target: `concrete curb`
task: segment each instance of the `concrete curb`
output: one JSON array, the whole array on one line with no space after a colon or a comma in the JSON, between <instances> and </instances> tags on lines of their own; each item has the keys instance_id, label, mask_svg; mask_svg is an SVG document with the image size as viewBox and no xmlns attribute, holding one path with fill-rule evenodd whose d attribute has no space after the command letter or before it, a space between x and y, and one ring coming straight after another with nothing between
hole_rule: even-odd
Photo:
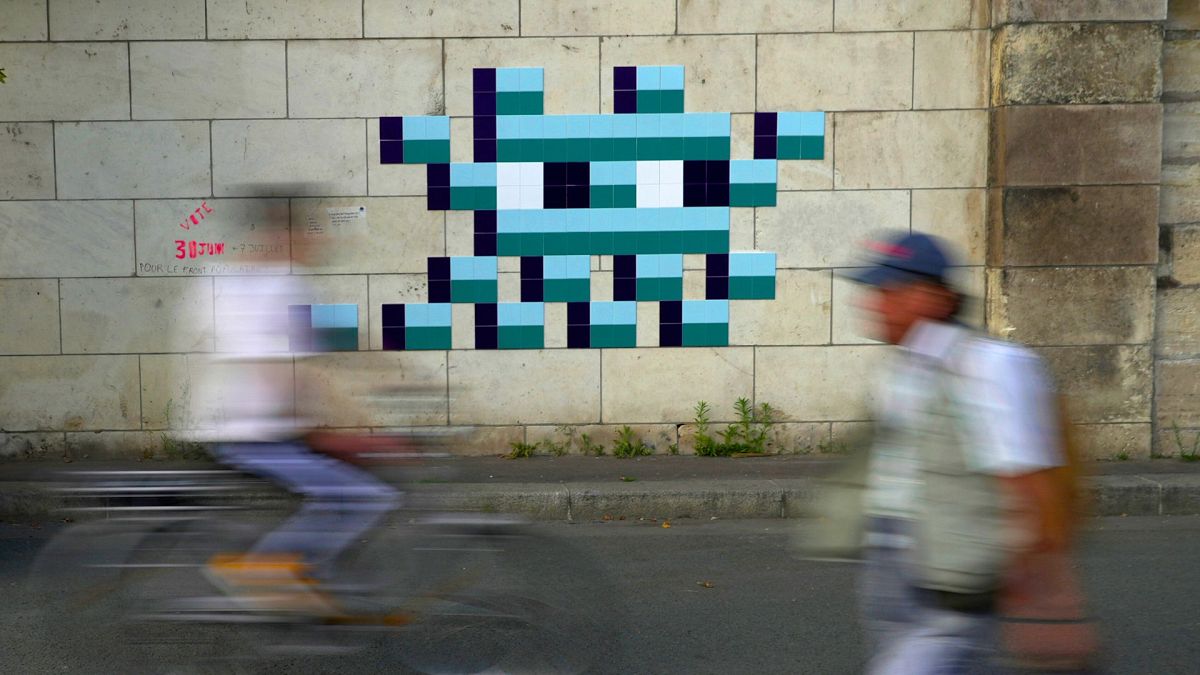
<instances>
[{"instance_id":1,"label":"concrete curb","mask_svg":"<svg viewBox=\"0 0 1200 675\"><path fill-rule=\"evenodd\" d=\"M807 515L806 505L815 498L817 481L811 478L755 480L535 483L454 483L408 486L406 505L416 509L489 512L519 514L537 520L591 521L609 517L670 519L675 518L801 518ZM1140 474L1100 476L1089 478L1093 516L1200 515L1200 474ZM0 489L0 520L25 521L58 517L66 504L63 496L42 483L5 481ZM266 490L239 495L236 502L247 507L281 503L281 493Z\"/></svg>"}]
</instances>

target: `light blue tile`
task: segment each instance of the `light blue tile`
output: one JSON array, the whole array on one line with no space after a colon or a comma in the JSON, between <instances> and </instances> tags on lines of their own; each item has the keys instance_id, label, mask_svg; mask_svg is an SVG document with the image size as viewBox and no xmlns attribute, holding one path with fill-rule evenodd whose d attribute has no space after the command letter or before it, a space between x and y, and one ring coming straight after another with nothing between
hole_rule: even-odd
<instances>
[{"instance_id":1,"label":"light blue tile","mask_svg":"<svg viewBox=\"0 0 1200 675\"><path fill-rule=\"evenodd\" d=\"M526 115L521 116L520 127L520 138L530 140L543 138L544 122L543 116L535 115Z\"/></svg>"},{"instance_id":2,"label":"light blue tile","mask_svg":"<svg viewBox=\"0 0 1200 675\"><path fill-rule=\"evenodd\" d=\"M637 114L637 138L655 138L661 136L661 120L659 114Z\"/></svg>"},{"instance_id":3,"label":"light blue tile","mask_svg":"<svg viewBox=\"0 0 1200 675\"><path fill-rule=\"evenodd\" d=\"M590 308L590 322L595 325L610 325L613 323L614 311L614 303L610 302L592 302Z\"/></svg>"},{"instance_id":4,"label":"light blue tile","mask_svg":"<svg viewBox=\"0 0 1200 675\"><path fill-rule=\"evenodd\" d=\"M544 304L539 302L527 302L525 303L520 303L521 307L521 324L528 326L540 326L544 325Z\"/></svg>"},{"instance_id":5,"label":"light blue tile","mask_svg":"<svg viewBox=\"0 0 1200 675\"><path fill-rule=\"evenodd\" d=\"M336 327L334 306L326 304L315 304L311 306L311 323L314 328L331 328Z\"/></svg>"},{"instance_id":6,"label":"light blue tile","mask_svg":"<svg viewBox=\"0 0 1200 675\"><path fill-rule=\"evenodd\" d=\"M426 126L425 130L426 136L426 140L449 140L450 136L450 118L447 116L431 116L426 118Z\"/></svg>"},{"instance_id":7,"label":"light blue tile","mask_svg":"<svg viewBox=\"0 0 1200 675\"><path fill-rule=\"evenodd\" d=\"M611 116L599 115L589 115L589 130L591 138L613 138L613 119Z\"/></svg>"},{"instance_id":8,"label":"light blue tile","mask_svg":"<svg viewBox=\"0 0 1200 675\"><path fill-rule=\"evenodd\" d=\"M589 209L570 209L566 215L565 220L567 231L580 233L589 231L591 213Z\"/></svg>"},{"instance_id":9,"label":"light blue tile","mask_svg":"<svg viewBox=\"0 0 1200 675\"><path fill-rule=\"evenodd\" d=\"M659 263L659 273L661 278L682 278L683 274L683 258L682 254L662 254Z\"/></svg>"},{"instance_id":10,"label":"light blue tile","mask_svg":"<svg viewBox=\"0 0 1200 675\"><path fill-rule=\"evenodd\" d=\"M659 113L661 135L665 137L679 137L683 135L682 132L684 113Z\"/></svg>"},{"instance_id":11,"label":"light blue tile","mask_svg":"<svg viewBox=\"0 0 1200 675\"><path fill-rule=\"evenodd\" d=\"M613 162L591 162L589 169L589 181L591 185L596 186L613 185Z\"/></svg>"},{"instance_id":12,"label":"light blue tile","mask_svg":"<svg viewBox=\"0 0 1200 675\"><path fill-rule=\"evenodd\" d=\"M521 69L517 68L496 68L496 79L497 91L508 92L517 92L521 90Z\"/></svg>"},{"instance_id":13,"label":"light blue tile","mask_svg":"<svg viewBox=\"0 0 1200 675\"><path fill-rule=\"evenodd\" d=\"M543 257L543 278L548 279L565 279L567 266L565 256L548 255Z\"/></svg>"},{"instance_id":14,"label":"light blue tile","mask_svg":"<svg viewBox=\"0 0 1200 675\"><path fill-rule=\"evenodd\" d=\"M586 279L590 278L591 258L587 255L574 255L566 257L565 277L571 279Z\"/></svg>"},{"instance_id":15,"label":"light blue tile","mask_svg":"<svg viewBox=\"0 0 1200 675\"><path fill-rule=\"evenodd\" d=\"M405 305L405 322L406 326L415 327L424 327L428 325L429 309L429 305L412 303Z\"/></svg>"},{"instance_id":16,"label":"light blue tile","mask_svg":"<svg viewBox=\"0 0 1200 675\"><path fill-rule=\"evenodd\" d=\"M506 326L511 326L522 325L522 312L521 303L509 302L497 303L497 320L499 325Z\"/></svg>"},{"instance_id":17,"label":"light blue tile","mask_svg":"<svg viewBox=\"0 0 1200 675\"><path fill-rule=\"evenodd\" d=\"M452 322L452 305L449 303L436 303L427 305L427 313L428 325L433 326L450 326Z\"/></svg>"},{"instance_id":18,"label":"light blue tile","mask_svg":"<svg viewBox=\"0 0 1200 675\"><path fill-rule=\"evenodd\" d=\"M497 165L494 163L475 163L475 181L477 187L495 187L497 183Z\"/></svg>"},{"instance_id":19,"label":"light blue tile","mask_svg":"<svg viewBox=\"0 0 1200 675\"><path fill-rule=\"evenodd\" d=\"M621 114L612 116L613 132L613 138L635 138L637 135L637 115L633 114Z\"/></svg>"},{"instance_id":20,"label":"light blue tile","mask_svg":"<svg viewBox=\"0 0 1200 675\"><path fill-rule=\"evenodd\" d=\"M679 135L683 137L687 137L691 138L707 136L707 118L705 113L684 113L681 117Z\"/></svg>"},{"instance_id":21,"label":"light blue tile","mask_svg":"<svg viewBox=\"0 0 1200 675\"><path fill-rule=\"evenodd\" d=\"M665 90L684 90L685 75L684 66L680 65L672 65L670 66L662 66L660 69L660 79L659 88Z\"/></svg>"},{"instance_id":22,"label":"light blue tile","mask_svg":"<svg viewBox=\"0 0 1200 675\"><path fill-rule=\"evenodd\" d=\"M636 318L637 314L636 307L636 302L630 301L613 302L612 325L636 325Z\"/></svg>"},{"instance_id":23,"label":"light blue tile","mask_svg":"<svg viewBox=\"0 0 1200 675\"><path fill-rule=\"evenodd\" d=\"M341 328L357 328L358 324L358 306L355 304L338 304L334 306L334 327Z\"/></svg>"},{"instance_id":24,"label":"light blue tile","mask_svg":"<svg viewBox=\"0 0 1200 675\"><path fill-rule=\"evenodd\" d=\"M800 120L800 135L811 136L815 136L824 135L825 125L825 114L822 112L802 112Z\"/></svg>"},{"instance_id":25,"label":"light blue tile","mask_svg":"<svg viewBox=\"0 0 1200 675\"><path fill-rule=\"evenodd\" d=\"M523 220L522 216L524 212L519 210L497 210L497 228L498 232L518 232L523 224Z\"/></svg>"},{"instance_id":26,"label":"light blue tile","mask_svg":"<svg viewBox=\"0 0 1200 675\"><path fill-rule=\"evenodd\" d=\"M655 278L659 276L659 260L657 255L645 254L647 255L637 255L635 259L636 265L636 276L639 278Z\"/></svg>"},{"instance_id":27,"label":"light blue tile","mask_svg":"<svg viewBox=\"0 0 1200 675\"><path fill-rule=\"evenodd\" d=\"M568 116L558 115L552 115L548 116L544 116L544 121L543 125L544 137L548 139L563 139L568 137Z\"/></svg>"},{"instance_id":28,"label":"light blue tile","mask_svg":"<svg viewBox=\"0 0 1200 675\"><path fill-rule=\"evenodd\" d=\"M520 91L527 92L539 92L544 91L544 72L543 68L521 68L519 76L520 84Z\"/></svg>"},{"instance_id":29,"label":"light blue tile","mask_svg":"<svg viewBox=\"0 0 1200 675\"><path fill-rule=\"evenodd\" d=\"M729 179L731 184L743 184L755 182L755 170L756 172L755 160L731 160L729 168Z\"/></svg>"},{"instance_id":30,"label":"light blue tile","mask_svg":"<svg viewBox=\"0 0 1200 675\"><path fill-rule=\"evenodd\" d=\"M452 187L473 187L475 183L474 165L462 163L450 163L450 182Z\"/></svg>"},{"instance_id":31,"label":"light blue tile","mask_svg":"<svg viewBox=\"0 0 1200 675\"><path fill-rule=\"evenodd\" d=\"M764 159L760 160L754 160L756 163L755 182L761 184L769 184L774 185L777 181L777 161L773 159Z\"/></svg>"},{"instance_id":32,"label":"light blue tile","mask_svg":"<svg viewBox=\"0 0 1200 675\"><path fill-rule=\"evenodd\" d=\"M661 74L661 68L658 66L638 66L636 71L637 81L637 89L642 90L655 90L660 89Z\"/></svg>"},{"instance_id":33,"label":"light blue tile","mask_svg":"<svg viewBox=\"0 0 1200 675\"><path fill-rule=\"evenodd\" d=\"M613 185L632 185L636 184L637 166L635 161L612 162L613 170Z\"/></svg>"},{"instance_id":34,"label":"light blue tile","mask_svg":"<svg viewBox=\"0 0 1200 675\"><path fill-rule=\"evenodd\" d=\"M572 115L567 117L566 137L570 139L578 139L589 138L591 133L590 122L587 116L581 115Z\"/></svg>"},{"instance_id":35,"label":"light blue tile","mask_svg":"<svg viewBox=\"0 0 1200 675\"><path fill-rule=\"evenodd\" d=\"M471 280L475 278L474 258L470 257L450 257L451 275L451 280Z\"/></svg>"},{"instance_id":36,"label":"light blue tile","mask_svg":"<svg viewBox=\"0 0 1200 675\"><path fill-rule=\"evenodd\" d=\"M403 135L406 140L424 140L427 138L426 131L426 117L422 116L405 116L403 119Z\"/></svg>"},{"instance_id":37,"label":"light blue tile","mask_svg":"<svg viewBox=\"0 0 1200 675\"><path fill-rule=\"evenodd\" d=\"M729 275L742 277L755 275L755 260L756 254L751 252L731 252L729 255Z\"/></svg>"},{"instance_id":38,"label":"light blue tile","mask_svg":"<svg viewBox=\"0 0 1200 675\"><path fill-rule=\"evenodd\" d=\"M496 116L497 132L498 139L520 139L520 125L519 116L504 115L506 116Z\"/></svg>"},{"instance_id":39,"label":"light blue tile","mask_svg":"<svg viewBox=\"0 0 1200 675\"><path fill-rule=\"evenodd\" d=\"M498 261L497 257L491 256L486 256L482 257L474 257L474 279L479 280L497 280L498 276Z\"/></svg>"}]
</instances>

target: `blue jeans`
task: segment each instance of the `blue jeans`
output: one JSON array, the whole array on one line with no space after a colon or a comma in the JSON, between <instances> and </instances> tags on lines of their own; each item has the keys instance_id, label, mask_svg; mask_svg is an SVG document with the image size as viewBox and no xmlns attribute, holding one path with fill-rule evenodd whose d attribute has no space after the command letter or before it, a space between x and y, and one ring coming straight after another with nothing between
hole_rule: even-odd
<instances>
[{"instance_id":1,"label":"blue jeans","mask_svg":"<svg viewBox=\"0 0 1200 675\"><path fill-rule=\"evenodd\" d=\"M236 469L264 478L304 498L303 503L293 515L258 541L250 553L298 553L311 565L317 576L330 576L334 562L340 554L398 504L401 493L363 470L314 451L299 442L237 443L219 445L213 452L219 461Z\"/></svg>"}]
</instances>

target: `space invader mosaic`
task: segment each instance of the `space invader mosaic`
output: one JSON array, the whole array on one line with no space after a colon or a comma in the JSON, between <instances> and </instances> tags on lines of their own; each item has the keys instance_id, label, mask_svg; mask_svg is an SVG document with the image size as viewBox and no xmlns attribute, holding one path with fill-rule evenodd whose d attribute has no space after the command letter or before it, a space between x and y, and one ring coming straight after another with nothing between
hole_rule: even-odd
<instances>
[{"instance_id":1,"label":"space invader mosaic","mask_svg":"<svg viewBox=\"0 0 1200 675\"><path fill-rule=\"evenodd\" d=\"M684 67L676 66L617 66L613 70L614 115L544 115L544 76L542 68L476 68L473 72L473 163L451 163L449 117L420 116L380 118L381 164L426 164L428 209L474 212L474 256L428 258L428 304L384 305L384 349L451 349L451 304L474 304L476 349L524 349L544 347L545 303L567 303L568 348L635 347L637 338L637 302L658 302L660 346L720 346L728 344L729 301L775 298L775 253L730 251L730 208L776 206L778 161L824 159L825 121L822 112L761 112L754 115L753 158L731 159L731 113L684 112ZM706 262L705 298L683 298L683 255L704 253ZM592 299L591 259L595 255L613 255L612 302ZM520 298L499 298L498 258L508 256L520 258Z\"/></svg>"}]
</instances>

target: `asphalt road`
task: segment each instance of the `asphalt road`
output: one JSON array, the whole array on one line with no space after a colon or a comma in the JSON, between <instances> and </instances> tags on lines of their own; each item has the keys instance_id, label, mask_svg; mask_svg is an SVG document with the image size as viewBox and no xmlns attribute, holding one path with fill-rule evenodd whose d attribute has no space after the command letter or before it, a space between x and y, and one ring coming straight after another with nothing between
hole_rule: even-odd
<instances>
[{"instance_id":1,"label":"asphalt road","mask_svg":"<svg viewBox=\"0 0 1200 675\"><path fill-rule=\"evenodd\" d=\"M569 638L577 645L606 644L601 673L854 673L861 667L862 640L855 621L853 565L799 561L788 552L788 541L797 521L680 521L665 528L657 522L544 523L534 528L547 539L563 544L556 554L541 554L523 561L523 574L548 586L556 576L571 579L572 606L588 618L587 629ZM1200 517L1108 518L1093 521L1082 559L1089 594L1111 653L1111 673L1200 673L1200 567ZM33 622L48 598L33 595L26 583L28 567L55 528L0 524L0 583L4 600L0 628L6 646L0 653L0 672L63 672L55 655L76 637ZM397 672L396 665L379 655L345 669L330 660L293 660L287 665L260 666L264 671ZM74 672L114 672L101 661ZM146 663L145 672L156 672L155 664Z\"/></svg>"}]
</instances>

